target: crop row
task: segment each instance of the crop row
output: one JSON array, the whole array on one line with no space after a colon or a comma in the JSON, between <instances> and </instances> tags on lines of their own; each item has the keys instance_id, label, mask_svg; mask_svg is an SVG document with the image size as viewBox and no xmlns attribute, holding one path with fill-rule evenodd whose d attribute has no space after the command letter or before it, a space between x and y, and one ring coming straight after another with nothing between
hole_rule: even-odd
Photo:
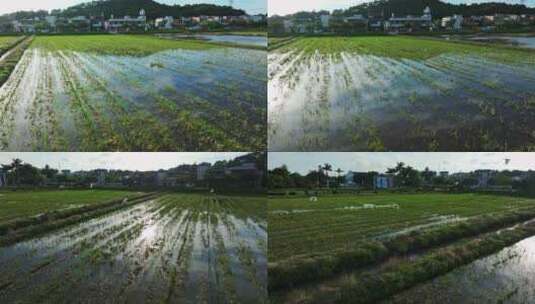
<instances>
[{"instance_id":1,"label":"crop row","mask_svg":"<svg viewBox=\"0 0 535 304\"><path fill-rule=\"evenodd\" d=\"M235 216L231 206L239 200L213 196L168 194L142 204L138 204L58 230L39 238L2 248L0 252L0 264L4 274L0 280L0 295L4 299L28 302L39 299L48 301L71 302L81 296L92 301L155 301L163 303L178 303L202 301L245 302L258 301L266 298L266 278L265 247L259 246L257 239L267 239L265 230L249 217ZM27 292L21 293L23 287Z\"/></svg>"},{"instance_id":2,"label":"crop row","mask_svg":"<svg viewBox=\"0 0 535 304\"><path fill-rule=\"evenodd\" d=\"M372 270L368 272L355 273L347 276L343 279L335 281L336 287L317 289L306 294L300 299L300 303L370 303L384 300L393 295L421 283L447 273L459 267L496 252L535 234L535 224L529 222L511 228L484 235L474 239L462 241L418 256L411 260L402 260L382 269Z\"/></svg>"},{"instance_id":3,"label":"crop row","mask_svg":"<svg viewBox=\"0 0 535 304\"><path fill-rule=\"evenodd\" d=\"M480 216L455 224L447 225L432 229L415 231L384 240L372 240L362 241L357 247L349 249L339 249L328 254L305 257L296 257L279 262L270 263L269 270L269 285L271 289L287 288L311 281L316 281L334 276L339 273L354 270L358 268L379 263L393 256L405 255L412 252L443 245L463 238L476 236L480 234L510 226L516 223L526 221L535 217L535 212L532 208L516 211Z\"/></svg>"}]
</instances>

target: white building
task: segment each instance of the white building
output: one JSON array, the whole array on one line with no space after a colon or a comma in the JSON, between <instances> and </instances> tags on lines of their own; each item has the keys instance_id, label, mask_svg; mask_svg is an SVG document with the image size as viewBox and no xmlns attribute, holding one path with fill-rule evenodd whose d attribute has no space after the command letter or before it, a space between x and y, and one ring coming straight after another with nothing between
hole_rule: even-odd
<instances>
[{"instance_id":1,"label":"white building","mask_svg":"<svg viewBox=\"0 0 535 304\"><path fill-rule=\"evenodd\" d=\"M111 32L115 32L126 31L134 29L141 30L148 30L147 20L144 9L141 9L138 17L134 17L126 16L122 18L111 18L108 22L107 29Z\"/></svg>"},{"instance_id":2,"label":"white building","mask_svg":"<svg viewBox=\"0 0 535 304\"><path fill-rule=\"evenodd\" d=\"M331 15L325 14L320 16L320 20L322 28L329 28L330 25Z\"/></svg>"},{"instance_id":3,"label":"white building","mask_svg":"<svg viewBox=\"0 0 535 304\"><path fill-rule=\"evenodd\" d=\"M56 27L57 17L55 16L47 16L46 15L45 20L51 27Z\"/></svg>"},{"instance_id":4,"label":"white building","mask_svg":"<svg viewBox=\"0 0 535 304\"><path fill-rule=\"evenodd\" d=\"M425 29L432 30L433 25L432 20L431 9L428 7L426 7L423 12L423 16L414 16L410 15L403 17L395 17L393 13L392 16L385 24L385 30L400 32L398 31L409 31L421 29Z\"/></svg>"},{"instance_id":5,"label":"white building","mask_svg":"<svg viewBox=\"0 0 535 304\"><path fill-rule=\"evenodd\" d=\"M441 22L441 26L444 28L448 28L453 30L458 31L462 30L463 16L461 15L452 15L454 16L450 16L442 18Z\"/></svg>"},{"instance_id":6,"label":"white building","mask_svg":"<svg viewBox=\"0 0 535 304\"><path fill-rule=\"evenodd\" d=\"M174 19L172 16L167 16L163 18L157 18L155 21L155 26L156 28L173 29Z\"/></svg>"}]
</instances>

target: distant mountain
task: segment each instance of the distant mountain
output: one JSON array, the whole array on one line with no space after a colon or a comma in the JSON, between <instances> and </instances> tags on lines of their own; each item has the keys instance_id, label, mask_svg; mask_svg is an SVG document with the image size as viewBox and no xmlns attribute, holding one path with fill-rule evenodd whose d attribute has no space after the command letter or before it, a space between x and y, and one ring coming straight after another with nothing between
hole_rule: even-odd
<instances>
[{"instance_id":1,"label":"distant mountain","mask_svg":"<svg viewBox=\"0 0 535 304\"><path fill-rule=\"evenodd\" d=\"M128 15L133 16L137 16L140 10L144 9L148 18L152 19L163 16L172 16L176 17L181 16L196 16L200 15L223 16L236 16L245 14L245 11L236 9L229 6L221 6L209 4L182 5L170 5L162 4L152 0L98 0L77 5L61 10L56 10L52 11L53 15L66 17L85 16L99 16L103 15L107 18L113 15L118 17ZM33 12L17 12L0 16L0 22L10 20L45 16L49 13L45 11L37 11Z\"/></svg>"},{"instance_id":2,"label":"distant mountain","mask_svg":"<svg viewBox=\"0 0 535 304\"><path fill-rule=\"evenodd\" d=\"M530 8L520 4L513 4L494 2L467 4L453 4L436 0L380 0L372 2L365 3L355 6L343 11L338 11L337 14L348 15L361 14L366 16L371 15L378 16L383 15L388 18L393 13L396 15L414 15L421 14L426 6L430 7L434 17L441 17L450 16L454 14L458 14L466 16L477 15L512 14L535 14L535 8Z\"/></svg>"}]
</instances>

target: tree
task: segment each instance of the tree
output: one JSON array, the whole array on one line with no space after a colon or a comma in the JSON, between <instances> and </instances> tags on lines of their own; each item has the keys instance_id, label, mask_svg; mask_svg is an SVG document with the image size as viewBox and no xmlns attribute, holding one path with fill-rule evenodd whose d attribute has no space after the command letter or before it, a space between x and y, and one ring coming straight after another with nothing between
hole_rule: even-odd
<instances>
[{"instance_id":1,"label":"tree","mask_svg":"<svg viewBox=\"0 0 535 304\"><path fill-rule=\"evenodd\" d=\"M387 173L394 175L396 182L406 187L418 187L420 184L420 176L419 172L410 166L406 166L403 162L399 162L394 168L388 168Z\"/></svg>"},{"instance_id":2,"label":"tree","mask_svg":"<svg viewBox=\"0 0 535 304\"><path fill-rule=\"evenodd\" d=\"M53 169L48 165L46 165L45 168L42 169L41 172L47 179L54 179L58 173L58 171L57 169Z\"/></svg>"},{"instance_id":3,"label":"tree","mask_svg":"<svg viewBox=\"0 0 535 304\"><path fill-rule=\"evenodd\" d=\"M326 178L326 185L328 189L329 187L329 172L332 172L332 165L326 163L320 168L325 172Z\"/></svg>"},{"instance_id":4,"label":"tree","mask_svg":"<svg viewBox=\"0 0 535 304\"><path fill-rule=\"evenodd\" d=\"M345 171L340 168L339 168L336 170L335 171L337 174L338 184L341 184L342 183L341 174Z\"/></svg>"},{"instance_id":5,"label":"tree","mask_svg":"<svg viewBox=\"0 0 535 304\"><path fill-rule=\"evenodd\" d=\"M290 182L290 174L286 165L282 166L274 169L269 172L269 178L268 187L271 188L288 188L293 186Z\"/></svg>"}]
</instances>

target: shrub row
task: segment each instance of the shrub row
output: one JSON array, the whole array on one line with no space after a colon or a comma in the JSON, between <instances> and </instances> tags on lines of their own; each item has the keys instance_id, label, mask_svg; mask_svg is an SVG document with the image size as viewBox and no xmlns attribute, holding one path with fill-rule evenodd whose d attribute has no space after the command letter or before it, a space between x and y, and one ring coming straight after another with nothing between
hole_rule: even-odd
<instances>
[{"instance_id":1,"label":"shrub row","mask_svg":"<svg viewBox=\"0 0 535 304\"><path fill-rule=\"evenodd\" d=\"M390 257L409 253L452 242L461 238L469 237L492 231L534 218L535 214L535 209L525 209L494 215L483 215L458 223L424 231L414 231L408 234L381 241L374 240L366 241L351 250L341 250L328 255L305 257L297 257L274 263L269 263L269 291L275 291L279 289L290 288L304 283L316 281L331 277L336 274L379 263Z\"/></svg>"},{"instance_id":2,"label":"shrub row","mask_svg":"<svg viewBox=\"0 0 535 304\"><path fill-rule=\"evenodd\" d=\"M152 193L132 197L126 202L121 199L99 204L87 205L83 207L47 213L40 216L17 220L0 225L0 246L8 245L36 235L56 229L98 216L146 201L156 197L160 194Z\"/></svg>"},{"instance_id":3,"label":"shrub row","mask_svg":"<svg viewBox=\"0 0 535 304\"><path fill-rule=\"evenodd\" d=\"M14 47L11 47L14 51L5 58L0 64L0 87L6 82L18 63L25 51L29 46L33 40L33 38L27 38L20 42L16 43Z\"/></svg>"},{"instance_id":4,"label":"shrub row","mask_svg":"<svg viewBox=\"0 0 535 304\"><path fill-rule=\"evenodd\" d=\"M535 235L535 223L531 222L509 230L504 230L464 243L447 247L421 257L413 261L403 262L387 270L377 273L367 272L346 283L342 284L336 294L335 303L372 303L383 300L415 285L447 273L461 266L465 265L483 257L497 252L505 247L510 246L528 237Z\"/></svg>"}]
</instances>

